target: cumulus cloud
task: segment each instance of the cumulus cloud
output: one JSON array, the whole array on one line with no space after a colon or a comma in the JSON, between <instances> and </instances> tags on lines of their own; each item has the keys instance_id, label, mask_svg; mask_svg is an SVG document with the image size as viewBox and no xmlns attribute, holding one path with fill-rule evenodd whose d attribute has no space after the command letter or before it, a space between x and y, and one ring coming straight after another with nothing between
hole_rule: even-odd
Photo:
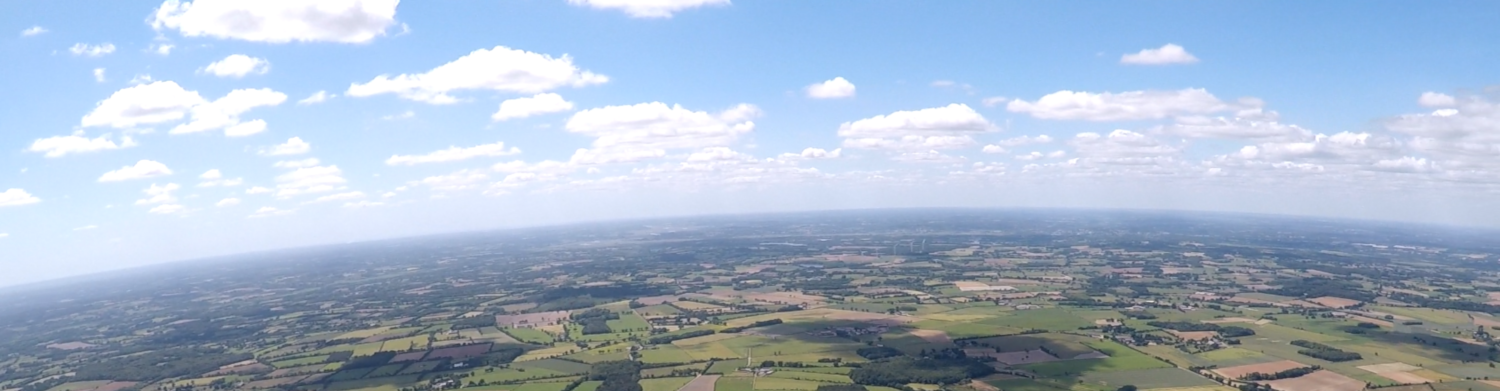
<instances>
[{"instance_id":1,"label":"cumulus cloud","mask_svg":"<svg viewBox=\"0 0 1500 391\"><path fill-rule=\"evenodd\" d=\"M273 167L290 169L316 166L320 164L319 158L308 158L307 159L295 160L287 160L279 161L273 164Z\"/></svg>"},{"instance_id":2,"label":"cumulus cloud","mask_svg":"<svg viewBox=\"0 0 1500 391\"><path fill-rule=\"evenodd\" d=\"M842 77L836 77L833 79L810 85L805 88L806 93L808 97L818 99L831 99L853 97L856 93L856 86Z\"/></svg>"},{"instance_id":3,"label":"cumulus cloud","mask_svg":"<svg viewBox=\"0 0 1500 391\"><path fill-rule=\"evenodd\" d=\"M986 107L995 107L1005 103L1010 99L1002 96L996 96L994 97L988 97L981 100L982 105Z\"/></svg>"},{"instance_id":4,"label":"cumulus cloud","mask_svg":"<svg viewBox=\"0 0 1500 391\"><path fill-rule=\"evenodd\" d=\"M166 0L148 20L155 30L174 30L187 37L208 37L270 43L315 42L365 43L385 34L387 29L396 23L395 17L398 0L327 0L323 1L275 0L242 1L222 0L202 0L187 2L176 0Z\"/></svg>"},{"instance_id":5,"label":"cumulus cloud","mask_svg":"<svg viewBox=\"0 0 1500 391\"><path fill-rule=\"evenodd\" d=\"M1440 93L1430 92L1425 92L1418 97L1418 104L1425 107L1445 107L1454 106L1458 101L1452 96Z\"/></svg>"},{"instance_id":6,"label":"cumulus cloud","mask_svg":"<svg viewBox=\"0 0 1500 391\"><path fill-rule=\"evenodd\" d=\"M797 160L811 160L836 159L840 157L842 152L841 148L829 151L821 148L813 148L809 147L798 153L784 153L777 158L784 161Z\"/></svg>"},{"instance_id":7,"label":"cumulus cloud","mask_svg":"<svg viewBox=\"0 0 1500 391\"><path fill-rule=\"evenodd\" d=\"M896 161L908 163L927 163L950 164L958 164L968 162L965 157L948 155L935 150L930 150L923 152L904 152L891 158Z\"/></svg>"},{"instance_id":8,"label":"cumulus cloud","mask_svg":"<svg viewBox=\"0 0 1500 391\"><path fill-rule=\"evenodd\" d=\"M265 131L266 125L263 120L255 120L241 123L240 115L254 108L278 106L288 98L285 94L266 88L261 89L237 89L212 102L194 106L191 110L191 120L172 129L171 134L193 133L224 128L225 135L231 137L247 136Z\"/></svg>"},{"instance_id":9,"label":"cumulus cloud","mask_svg":"<svg viewBox=\"0 0 1500 391\"><path fill-rule=\"evenodd\" d=\"M300 105L310 105L325 102L336 97L338 95L325 92L327 91L320 90L297 102Z\"/></svg>"},{"instance_id":10,"label":"cumulus cloud","mask_svg":"<svg viewBox=\"0 0 1500 391\"><path fill-rule=\"evenodd\" d=\"M155 81L131 86L117 91L104 100L99 102L91 112L84 116L81 122L84 127L107 126L117 128L125 128L179 121L191 115L191 120L175 127L169 133L180 134L222 129L227 136L243 136L263 132L267 124L262 120L241 122L240 116L253 108L275 106L285 101L286 95L270 89L237 89L210 103L195 91L188 91L173 81Z\"/></svg>"},{"instance_id":11,"label":"cumulus cloud","mask_svg":"<svg viewBox=\"0 0 1500 391\"><path fill-rule=\"evenodd\" d=\"M10 188L5 191L0 193L0 207L4 207L25 205L39 203L41 199L32 195L23 189L15 188Z\"/></svg>"},{"instance_id":12,"label":"cumulus cloud","mask_svg":"<svg viewBox=\"0 0 1500 391\"><path fill-rule=\"evenodd\" d=\"M492 157L516 154L521 152L518 148L514 147L507 149L502 141L490 144L484 144L466 148L454 146L422 155L394 155L385 161L387 165L409 165L458 161L479 157Z\"/></svg>"},{"instance_id":13,"label":"cumulus cloud","mask_svg":"<svg viewBox=\"0 0 1500 391\"><path fill-rule=\"evenodd\" d=\"M136 205L145 205L172 204L177 202L178 200L173 193L181 187L174 183L169 183L165 185L158 185L153 183L148 188L142 191L147 195L147 198L140 199L135 202Z\"/></svg>"},{"instance_id":14,"label":"cumulus cloud","mask_svg":"<svg viewBox=\"0 0 1500 391\"><path fill-rule=\"evenodd\" d=\"M107 172L98 178L98 182L114 182L150 178L171 175L172 172L165 164L150 160L141 160L131 166L126 166L119 169Z\"/></svg>"},{"instance_id":15,"label":"cumulus cloud","mask_svg":"<svg viewBox=\"0 0 1500 391\"><path fill-rule=\"evenodd\" d=\"M360 191L352 191L348 192L333 194L319 197L307 203L319 203L333 201L348 201L360 199L366 197L366 194Z\"/></svg>"},{"instance_id":16,"label":"cumulus cloud","mask_svg":"<svg viewBox=\"0 0 1500 391\"><path fill-rule=\"evenodd\" d=\"M417 181L409 182L414 186L424 186L438 192L449 192L475 189L488 180L489 175L479 170L461 170L456 172L444 175L430 176Z\"/></svg>"},{"instance_id":17,"label":"cumulus cloud","mask_svg":"<svg viewBox=\"0 0 1500 391\"><path fill-rule=\"evenodd\" d=\"M91 45L82 43L78 43L69 48L69 51L75 56L98 57L112 53L117 49L112 43L105 43L97 45Z\"/></svg>"},{"instance_id":18,"label":"cumulus cloud","mask_svg":"<svg viewBox=\"0 0 1500 391\"><path fill-rule=\"evenodd\" d=\"M729 145L741 135L753 131L755 124L750 120L761 113L754 105L743 104L715 114L689 110L679 105L668 106L660 101L626 106L613 106L584 110L574 114L565 125L567 131L596 138L592 143L593 149L580 149L574 153L573 162L581 164L598 164L636 161L664 156L668 149L691 149Z\"/></svg>"},{"instance_id":19,"label":"cumulus cloud","mask_svg":"<svg viewBox=\"0 0 1500 391\"><path fill-rule=\"evenodd\" d=\"M365 97L382 94L395 94L406 99L433 104L450 104L459 101L449 93L467 90L486 90L519 93L539 93L565 86L580 87L608 82L608 77L579 69L570 56L553 57L549 55L497 46L491 49L480 49L421 74L380 75L368 82L351 84L345 94L354 97Z\"/></svg>"},{"instance_id":20,"label":"cumulus cloud","mask_svg":"<svg viewBox=\"0 0 1500 391\"><path fill-rule=\"evenodd\" d=\"M1159 119L1173 116L1205 114L1259 106L1259 102L1249 98L1236 104L1225 103L1203 89L1185 89L1174 91L1133 91L1118 93L1105 92L1100 93L1060 91L1043 96L1035 101L1013 100L1008 103L1007 110L1043 119L1109 121Z\"/></svg>"},{"instance_id":21,"label":"cumulus cloud","mask_svg":"<svg viewBox=\"0 0 1500 391\"><path fill-rule=\"evenodd\" d=\"M149 46L149 51L153 52L159 55L165 56L169 55L175 46L175 45L168 43L156 43Z\"/></svg>"},{"instance_id":22,"label":"cumulus cloud","mask_svg":"<svg viewBox=\"0 0 1500 391\"><path fill-rule=\"evenodd\" d=\"M267 156L276 156L295 155L308 153L311 148L310 144L297 137L290 137L285 143L276 145L261 151L261 154Z\"/></svg>"},{"instance_id":23,"label":"cumulus cloud","mask_svg":"<svg viewBox=\"0 0 1500 391\"><path fill-rule=\"evenodd\" d=\"M1274 120L1275 114L1267 115L1250 115L1232 118L1218 117L1190 116L1178 117L1175 123L1160 127L1156 130L1163 134L1192 138L1210 138L1267 141L1301 141L1314 137L1312 132L1299 126L1281 123ZM1260 114L1260 110L1250 110L1249 113Z\"/></svg>"},{"instance_id":24,"label":"cumulus cloud","mask_svg":"<svg viewBox=\"0 0 1500 391\"><path fill-rule=\"evenodd\" d=\"M223 178L223 175L221 171L217 169L209 169L198 177L203 180L196 186L201 187L230 187L237 186L243 183L243 178L235 178L231 179Z\"/></svg>"},{"instance_id":25,"label":"cumulus cloud","mask_svg":"<svg viewBox=\"0 0 1500 391\"><path fill-rule=\"evenodd\" d=\"M1430 106L1445 107L1428 113L1401 115L1383 122L1387 130L1412 137L1408 144L1417 151L1436 157L1441 157L1447 165L1486 166L1500 168L1500 162L1492 158L1500 153L1500 124L1500 105L1481 96L1451 97L1424 94L1419 100Z\"/></svg>"},{"instance_id":26,"label":"cumulus cloud","mask_svg":"<svg viewBox=\"0 0 1500 391\"><path fill-rule=\"evenodd\" d=\"M1090 132L1080 133L1068 141L1078 155L1091 162L1113 164L1155 164L1172 159L1181 152L1182 147L1163 143L1146 135L1128 130L1118 129L1106 135Z\"/></svg>"},{"instance_id":27,"label":"cumulus cloud","mask_svg":"<svg viewBox=\"0 0 1500 391\"><path fill-rule=\"evenodd\" d=\"M21 31L20 35L24 37L30 37L40 35L50 31L40 26L32 26L32 27L25 29Z\"/></svg>"},{"instance_id":28,"label":"cumulus cloud","mask_svg":"<svg viewBox=\"0 0 1500 391\"><path fill-rule=\"evenodd\" d=\"M128 87L117 91L103 101L98 102L93 110L82 118L82 125L86 127L108 126L118 128L125 128L181 120L194 107L208 102L196 92L186 90L173 81L160 81Z\"/></svg>"},{"instance_id":29,"label":"cumulus cloud","mask_svg":"<svg viewBox=\"0 0 1500 391\"><path fill-rule=\"evenodd\" d=\"M1144 49L1136 53L1121 55L1120 64L1139 65L1157 65L1190 64L1196 63L1200 60L1189 53L1181 46L1174 44L1168 43L1159 48L1151 49Z\"/></svg>"},{"instance_id":30,"label":"cumulus cloud","mask_svg":"<svg viewBox=\"0 0 1500 391\"><path fill-rule=\"evenodd\" d=\"M106 81L105 75L106 69L104 68L95 68L93 71L93 75L96 82L101 83Z\"/></svg>"},{"instance_id":31,"label":"cumulus cloud","mask_svg":"<svg viewBox=\"0 0 1500 391\"><path fill-rule=\"evenodd\" d=\"M246 217L251 218L263 218L268 217L289 215L295 212L295 210L285 210L269 206L258 208L254 213Z\"/></svg>"},{"instance_id":32,"label":"cumulus cloud","mask_svg":"<svg viewBox=\"0 0 1500 391\"><path fill-rule=\"evenodd\" d=\"M54 158L60 157L70 154L85 153L109 150L113 150L133 147L137 145L130 136L121 136L119 144L112 140L108 133L92 139L88 138L80 131L68 136L57 136L34 140L32 144L26 151L32 152L43 153L45 157Z\"/></svg>"},{"instance_id":33,"label":"cumulus cloud","mask_svg":"<svg viewBox=\"0 0 1500 391\"><path fill-rule=\"evenodd\" d=\"M987 145L982 148L982 152L989 153L1006 153L1010 148L1027 145L1038 144L1043 144L1052 142L1053 138L1047 135L1040 135L1036 136L1020 136L1002 140L996 143Z\"/></svg>"},{"instance_id":34,"label":"cumulus cloud","mask_svg":"<svg viewBox=\"0 0 1500 391\"><path fill-rule=\"evenodd\" d=\"M497 121L529 117L536 115L568 111L574 109L574 104L565 100L560 95L553 93L542 93L530 97L518 98L506 100L501 103L497 112L492 115L492 120Z\"/></svg>"},{"instance_id":35,"label":"cumulus cloud","mask_svg":"<svg viewBox=\"0 0 1500 391\"><path fill-rule=\"evenodd\" d=\"M241 200L237 198L225 198L215 203L215 206L220 208L232 206L240 204Z\"/></svg>"},{"instance_id":36,"label":"cumulus cloud","mask_svg":"<svg viewBox=\"0 0 1500 391\"><path fill-rule=\"evenodd\" d=\"M684 10L708 6L726 6L730 4L730 0L568 0L569 4L588 7L596 9L615 10L623 12L632 17L639 18L670 18L676 13Z\"/></svg>"},{"instance_id":37,"label":"cumulus cloud","mask_svg":"<svg viewBox=\"0 0 1500 391\"><path fill-rule=\"evenodd\" d=\"M844 139L842 146L852 148L916 151L963 148L976 144L971 135L999 130L995 126L967 105L952 104L948 106L911 111L901 111L841 124L837 134Z\"/></svg>"},{"instance_id":38,"label":"cumulus cloud","mask_svg":"<svg viewBox=\"0 0 1500 391\"><path fill-rule=\"evenodd\" d=\"M201 69L200 72L211 74L220 77L240 78L250 74L265 74L269 72L270 68L270 62L264 59L253 57L241 54L232 54L223 59L214 62Z\"/></svg>"},{"instance_id":39,"label":"cumulus cloud","mask_svg":"<svg viewBox=\"0 0 1500 391\"><path fill-rule=\"evenodd\" d=\"M277 184L274 195L279 198L287 198L307 194L324 193L342 189L346 181L342 176L342 171L336 166L318 166L298 168L290 172L279 175L275 178Z\"/></svg>"}]
</instances>

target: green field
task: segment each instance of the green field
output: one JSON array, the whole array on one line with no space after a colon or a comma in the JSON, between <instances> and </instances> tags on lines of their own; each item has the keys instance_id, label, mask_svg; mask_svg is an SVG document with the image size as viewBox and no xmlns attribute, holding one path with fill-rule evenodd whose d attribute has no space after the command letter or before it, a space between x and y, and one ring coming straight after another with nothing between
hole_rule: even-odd
<instances>
[{"instance_id":1,"label":"green field","mask_svg":"<svg viewBox=\"0 0 1500 391\"><path fill-rule=\"evenodd\" d=\"M552 335L537 329L529 328L503 328L502 331L514 338L523 342L535 344L551 344L554 340Z\"/></svg>"},{"instance_id":2,"label":"green field","mask_svg":"<svg viewBox=\"0 0 1500 391\"><path fill-rule=\"evenodd\" d=\"M666 363L685 363L695 361L694 357L688 354L688 352L674 345L655 345L639 351L641 362L649 364Z\"/></svg>"},{"instance_id":3,"label":"green field","mask_svg":"<svg viewBox=\"0 0 1500 391\"><path fill-rule=\"evenodd\" d=\"M649 330L651 326L643 317L634 313L626 313L621 315L620 319L611 320L607 321L608 328L616 332L637 331Z\"/></svg>"},{"instance_id":4,"label":"green field","mask_svg":"<svg viewBox=\"0 0 1500 391\"><path fill-rule=\"evenodd\" d=\"M1108 389L1116 389L1125 385L1134 385L1142 389L1187 387L1210 386L1217 385L1218 383L1183 369L1175 368L1158 368L1154 369L1128 370L1100 372L1090 372L1079 377L1080 381Z\"/></svg>"},{"instance_id":5,"label":"green field","mask_svg":"<svg viewBox=\"0 0 1500 391\"><path fill-rule=\"evenodd\" d=\"M675 391L693 379L690 377L670 377L666 378L661 378L643 379L639 381L643 391Z\"/></svg>"}]
</instances>

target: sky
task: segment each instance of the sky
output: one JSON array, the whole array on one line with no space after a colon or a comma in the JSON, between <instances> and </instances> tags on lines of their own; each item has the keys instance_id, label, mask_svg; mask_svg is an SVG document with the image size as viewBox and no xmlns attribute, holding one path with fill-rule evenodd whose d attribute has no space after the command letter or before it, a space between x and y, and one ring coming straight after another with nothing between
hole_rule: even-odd
<instances>
[{"instance_id":1,"label":"sky","mask_svg":"<svg viewBox=\"0 0 1500 391\"><path fill-rule=\"evenodd\" d=\"M23 0L0 3L0 286L142 265L262 250L462 231L621 219L732 213L898 207L1032 207L1157 209L1264 213L1495 227L1500 221L1500 22L1500 3L1487 1L1415 2L1001 2L997 1L505 0L422 2L390 0L114 1L87 4Z\"/></svg>"}]
</instances>

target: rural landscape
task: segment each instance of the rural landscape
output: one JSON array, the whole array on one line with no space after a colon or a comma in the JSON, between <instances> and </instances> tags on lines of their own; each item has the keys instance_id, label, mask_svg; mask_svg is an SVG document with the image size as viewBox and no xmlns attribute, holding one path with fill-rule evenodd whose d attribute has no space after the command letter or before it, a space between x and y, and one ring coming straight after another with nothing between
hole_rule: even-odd
<instances>
[{"instance_id":1,"label":"rural landscape","mask_svg":"<svg viewBox=\"0 0 1500 391\"><path fill-rule=\"evenodd\" d=\"M132 269L0 290L0 391L380 390L553 391L1137 391L1500 391L1500 246L1493 233L1424 226L1263 216L1110 211L939 209L831 212L614 222L446 235L277 251Z\"/></svg>"}]
</instances>

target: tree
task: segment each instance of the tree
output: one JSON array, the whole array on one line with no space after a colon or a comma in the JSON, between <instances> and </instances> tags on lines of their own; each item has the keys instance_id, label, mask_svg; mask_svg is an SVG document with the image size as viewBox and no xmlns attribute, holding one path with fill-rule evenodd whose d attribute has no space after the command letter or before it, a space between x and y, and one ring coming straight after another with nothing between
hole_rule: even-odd
<instances>
[{"instance_id":1,"label":"tree","mask_svg":"<svg viewBox=\"0 0 1500 391\"><path fill-rule=\"evenodd\" d=\"M1118 388L1117 391L1137 391L1137 386L1133 385L1125 385Z\"/></svg>"}]
</instances>

